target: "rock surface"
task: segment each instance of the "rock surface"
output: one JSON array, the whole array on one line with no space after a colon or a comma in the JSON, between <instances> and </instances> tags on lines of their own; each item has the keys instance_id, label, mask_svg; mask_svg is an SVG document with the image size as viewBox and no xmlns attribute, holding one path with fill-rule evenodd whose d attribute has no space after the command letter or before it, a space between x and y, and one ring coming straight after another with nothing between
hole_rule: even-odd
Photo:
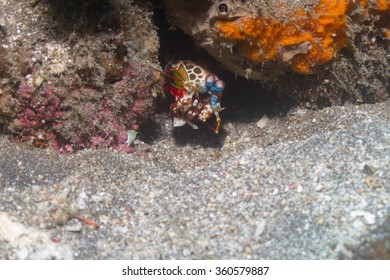
<instances>
[{"instance_id":1,"label":"rock surface","mask_svg":"<svg viewBox=\"0 0 390 280\"><path fill-rule=\"evenodd\" d=\"M0 258L58 258L95 259L332 259L390 258L389 213L390 187L390 127L389 102L372 105L333 107L318 111L296 108L284 115L268 116L268 121L259 128L256 124L263 116L243 121L236 118L225 118L224 132L219 138L204 131L194 131L185 127L173 130L169 118L163 114L156 114L154 123L149 125L150 131L140 131L140 138L135 140L138 154L125 154L105 149L81 151L75 154L64 156L48 150L30 149L11 143L3 137L0 141L0 219L9 223L0 229ZM22 226L27 237L18 239L13 234ZM47 246L50 238L53 246Z\"/></svg>"},{"instance_id":2,"label":"rock surface","mask_svg":"<svg viewBox=\"0 0 390 280\"><path fill-rule=\"evenodd\" d=\"M2 131L13 135L15 139L39 147L50 146L61 152L69 152L85 148L112 147L118 150L129 152L132 148L125 144L128 130L138 127L153 112L155 93L154 84L158 81L160 73L153 69L159 68L157 57L159 45L156 29L152 22L151 8L143 3L136 4L132 1L109 0L65 1L40 0L36 1L0 0L0 7L0 108L0 127Z\"/></svg>"},{"instance_id":3,"label":"rock surface","mask_svg":"<svg viewBox=\"0 0 390 280\"><path fill-rule=\"evenodd\" d=\"M322 107L331 104L339 105L346 101L355 103L383 101L389 98L390 78L388 68L390 61L390 6L388 1L378 0L356 1L342 0L338 1L320 0L215 0L211 1L185 0L167 0L167 11L171 24L191 36L198 46L207 50L225 68L247 78L261 80L280 92L288 95L300 102Z\"/></svg>"},{"instance_id":4,"label":"rock surface","mask_svg":"<svg viewBox=\"0 0 390 280\"><path fill-rule=\"evenodd\" d=\"M68 245L54 243L47 234L35 229L27 227L20 223L14 218L1 211L0 216L1 229L0 230L0 240L5 243L5 247L2 249L8 251L7 258L26 259L73 259L73 252Z\"/></svg>"}]
</instances>

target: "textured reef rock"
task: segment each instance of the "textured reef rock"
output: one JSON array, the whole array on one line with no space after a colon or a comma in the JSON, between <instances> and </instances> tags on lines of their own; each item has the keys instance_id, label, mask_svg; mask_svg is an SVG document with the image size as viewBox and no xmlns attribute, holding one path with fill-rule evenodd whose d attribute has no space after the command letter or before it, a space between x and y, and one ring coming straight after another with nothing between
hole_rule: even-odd
<instances>
[{"instance_id":1,"label":"textured reef rock","mask_svg":"<svg viewBox=\"0 0 390 280\"><path fill-rule=\"evenodd\" d=\"M132 148L125 144L128 130L137 129L153 110L154 97L157 90L154 86L159 78L157 55L159 46L156 29L151 20L152 14L149 7L143 3L137 4L132 1L108 0L67 1L63 0L0 0L0 128L3 133L12 134L15 139L41 147L51 146L62 152L69 152L84 148L111 147L128 153Z\"/></svg>"},{"instance_id":2,"label":"textured reef rock","mask_svg":"<svg viewBox=\"0 0 390 280\"><path fill-rule=\"evenodd\" d=\"M390 64L390 5L388 0L254 0L224 0L200 1L166 0L167 12L171 23L193 37L197 45L203 47L226 68L247 78L260 80L295 98L302 103L315 104L323 106L342 103L346 101L357 103L382 101L389 97L390 75L388 68Z\"/></svg>"}]
</instances>

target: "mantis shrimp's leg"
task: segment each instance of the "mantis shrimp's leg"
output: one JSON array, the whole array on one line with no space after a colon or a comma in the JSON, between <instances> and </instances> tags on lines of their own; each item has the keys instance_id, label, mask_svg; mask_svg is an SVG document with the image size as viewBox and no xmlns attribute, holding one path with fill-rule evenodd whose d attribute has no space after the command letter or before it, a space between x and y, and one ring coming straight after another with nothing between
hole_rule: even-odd
<instances>
[{"instance_id":1,"label":"mantis shrimp's leg","mask_svg":"<svg viewBox=\"0 0 390 280\"><path fill-rule=\"evenodd\" d=\"M215 134L218 134L219 133L219 129L221 121L221 119L219 115L219 112L218 111L214 111L214 116L215 114L217 124L214 130Z\"/></svg>"},{"instance_id":2,"label":"mantis shrimp's leg","mask_svg":"<svg viewBox=\"0 0 390 280\"><path fill-rule=\"evenodd\" d=\"M219 133L219 129L221 121L220 114L219 116L219 111L223 110L221 108L221 106L218 98L216 95L212 95L211 98L211 104L214 114L215 115L217 124L214 130L215 134L217 134Z\"/></svg>"}]
</instances>

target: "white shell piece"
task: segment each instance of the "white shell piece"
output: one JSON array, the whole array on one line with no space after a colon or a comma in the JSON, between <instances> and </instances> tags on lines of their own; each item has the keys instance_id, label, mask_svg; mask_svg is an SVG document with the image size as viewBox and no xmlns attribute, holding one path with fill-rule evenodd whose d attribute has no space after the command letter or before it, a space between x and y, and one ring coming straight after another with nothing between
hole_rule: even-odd
<instances>
[{"instance_id":1,"label":"white shell piece","mask_svg":"<svg viewBox=\"0 0 390 280\"><path fill-rule=\"evenodd\" d=\"M198 129L198 126L195 124L189 121L186 122L194 129Z\"/></svg>"},{"instance_id":2,"label":"white shell piece","mask_svg":"<svg viewBox=\"0 0 390 280\"><path fill-rule=\"evenodd\" d=\"M186 122L183 118L175 117L173 119L173 126L176 127L180 127L186 124Z\"/></svg>"}]
</instances>

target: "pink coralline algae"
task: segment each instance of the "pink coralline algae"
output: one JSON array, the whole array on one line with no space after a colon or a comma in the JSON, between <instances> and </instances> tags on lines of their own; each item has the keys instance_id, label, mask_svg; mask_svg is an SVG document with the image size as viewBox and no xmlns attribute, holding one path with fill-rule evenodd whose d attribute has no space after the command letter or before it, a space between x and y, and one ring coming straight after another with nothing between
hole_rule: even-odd
<instances>
[{"instance_id":1,"label":"pink coralline algae","mask_svg":"<svg viewBox=\"0 0 390 280\"><path fill-rule=\"evenodd\" d=\"M152 21L151 7L134 1L108 0L87 0L83 1L71 0L52 1L11 1L5 2L1 9L8 16L3 19L8 31L0 36L0 131L16 141L30 144L35 147L51 147L62 153L69 153L84 149L108 148L125 152L132 152L133 148L127 138L127 131L138 129L153 112L155 98L159 89L158 55L159 43L155 26Z\"/></svg>"},{"instance_id":2,"label":"pink coralline algae","mask_svg":"<svg viewBox=\"0 0 390 280\"><path fill-rule=\"evenodd\" d=\"M149 72L151 72L147 65L137 65L138 72L132 71L131 67L126 68L121 79L102 89L83 86L72 90L70 84L65 87L48 82L40 87L36 87L32 82L24 81L19 87L17 93L19 111L10 126L15 136L16 140L30 143L37 147L43 147L52 146L57 152L67 153L86 148L110 147L113 149L125 152L132 152L133 148L127 144L127 131L139 125L153 108L153 100L149 88L145 85L158 78Z\"/></svg>"}]
</instances>

